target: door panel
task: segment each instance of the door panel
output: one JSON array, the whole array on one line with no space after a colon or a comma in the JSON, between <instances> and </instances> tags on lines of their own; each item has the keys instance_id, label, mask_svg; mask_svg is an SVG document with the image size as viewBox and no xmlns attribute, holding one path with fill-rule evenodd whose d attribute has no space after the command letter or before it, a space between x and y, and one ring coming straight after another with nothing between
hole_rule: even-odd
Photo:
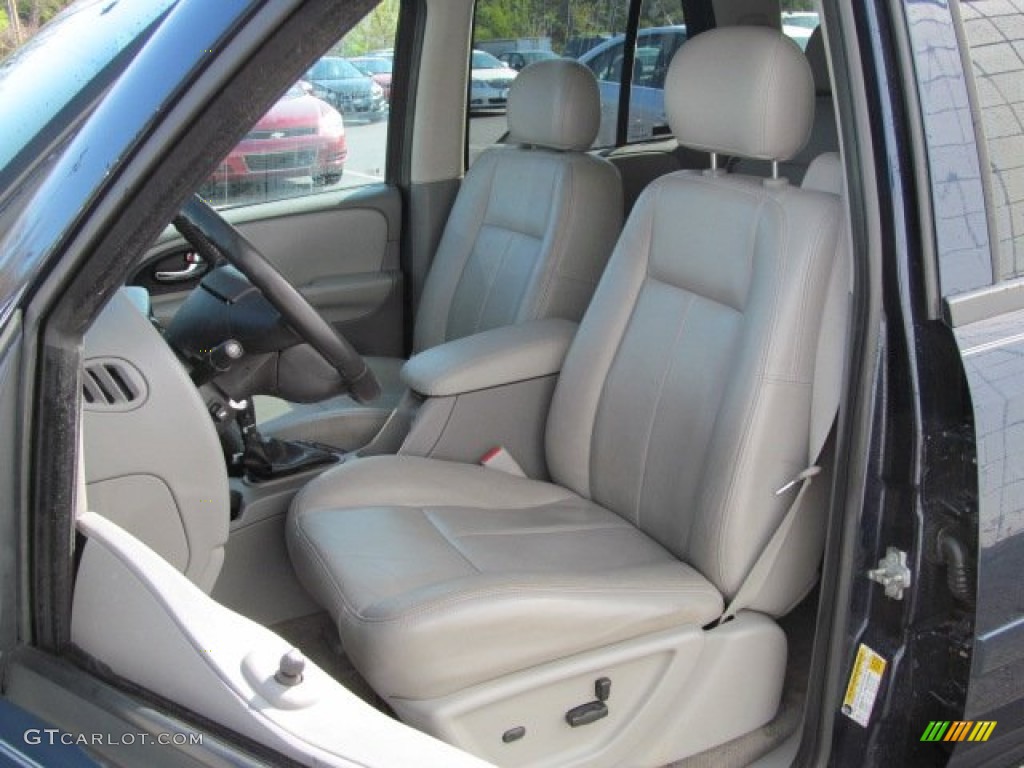
<instances>
[{"instance_id":1,"label":"door panel","mask_svg":"<svg viewBox=\"0 0 1024 768\"><path fill-rule=\"evenodd\" d=\"M402 355L403 281L399 260L402 198L396 189L381 184L229 209L222 212L341 333L363 354L395 356ZM154 315L162 325L168 322L208 268L204 263L197 263L190 249L174 229L169 229L149 252L130 283L146 287L151 293Z\"/></svg>"}]
</instances>

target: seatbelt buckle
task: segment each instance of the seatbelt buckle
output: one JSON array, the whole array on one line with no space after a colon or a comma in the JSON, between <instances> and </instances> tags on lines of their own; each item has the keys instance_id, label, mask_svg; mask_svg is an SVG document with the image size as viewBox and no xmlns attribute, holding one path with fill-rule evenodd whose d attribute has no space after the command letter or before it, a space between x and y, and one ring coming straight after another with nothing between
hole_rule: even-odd
<instances>
[{"instance_id":1,"label":"seatbelt buckle","mask_svg":"<svg viewBox=\"0 0 1024 768\"><path fill-rule=\"evenodd\" d=\"M507 450L502 446L496 446L483 455L479 463L485 467L501 471L514 476L522 477L526 477L526 473Z\"/></svg>"},{"instance_id":2,"label":"seatbelt buckle","mask_svg":"<svg viewBox=\"0 0 1024 768\"><path fill-rule=\"evenodd\" d=\"M821 472L821 466L813 465L800 472L798 475L775 491L775 495L779 496L785 493L794 487L817 475Z\"/></svg>"}]
</instances>

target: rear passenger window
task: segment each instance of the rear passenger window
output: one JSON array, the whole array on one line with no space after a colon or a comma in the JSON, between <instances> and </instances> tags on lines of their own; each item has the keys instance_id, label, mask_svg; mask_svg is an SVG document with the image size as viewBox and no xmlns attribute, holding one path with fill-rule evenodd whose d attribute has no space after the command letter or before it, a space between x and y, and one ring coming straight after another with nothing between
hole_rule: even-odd
<instances>
[{"instance_id":1,"label":"rear passenger window","mask_svg":"<svg viewBox=\"0 0 1024 768\"><path fill-rule=\"evenodd\" d=\"M961 0L960 9L975 85L982 134L978 137L987 153L993 221L990 227L996 259L996 280L1024 277L1024 13L1022 4L990 0Z\"/></svg>"},{"instance_id":2,"label":"rear passenger window","mask_svg":"<svg viewBox=\"0 0 1024 768\"><path fill-rule=\"evenodd\" d=\"M474 56L469 98L468 157L470 164L483 149L501 140L508 128L504 110L507 91L521 67L543 58L564 57L577 59L595 74L601 93L601 126L593 147L602 147L654 138L669 134L664 107L664 80L671 58L686 39L682 0L643 0L630 77L622 76L627 59L626 29L629 10L628 0L597 2L593 0L538 0L514 4L504 0L478 0L474 28ZM624 80L629 94L629 110L625 137L618 137L620 101L624 96ZM488 54L505 70L479 66L479 55Z\"/></svg>"}]
</instances>

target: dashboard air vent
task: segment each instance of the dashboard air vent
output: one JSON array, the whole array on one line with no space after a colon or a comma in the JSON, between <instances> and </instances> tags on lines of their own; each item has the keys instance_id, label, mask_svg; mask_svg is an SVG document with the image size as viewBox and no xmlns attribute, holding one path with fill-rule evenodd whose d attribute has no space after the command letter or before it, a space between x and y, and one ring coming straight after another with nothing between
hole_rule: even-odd
<instances>
[{"instance_id":1,"label":"dashboard air vent","mask_svg":"<svg viewBox=\"0 0 1024 768\"><path fill-rule=\"evenodd\" d=\"M144 378L132 365L123 360L107 358L87 361L83 373L83 399L86 408L94 410L129 410L135 408L145 399L147 392Z\"/></svg>"}]
</instances>

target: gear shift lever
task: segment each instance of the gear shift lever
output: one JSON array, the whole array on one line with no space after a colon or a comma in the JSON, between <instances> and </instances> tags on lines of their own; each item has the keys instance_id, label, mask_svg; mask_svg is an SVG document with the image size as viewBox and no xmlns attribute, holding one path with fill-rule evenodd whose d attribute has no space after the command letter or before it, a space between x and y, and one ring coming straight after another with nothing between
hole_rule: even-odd
<instances>
[{"instance_id":1,"label":"gear shift lever","mask_svg":"<svg viewBox=\"0 0 1024 768\"><path fill-rule=\"evenodd\" d=\"M339 459L334 453L309 443L266 438L260 432L256 423L254 407L250 399L239 402L229 401L241 431L243 444L242 465L248 476L258 480L267 480L292 474L323 464L332 463Z\"/></svg>"}]
</instances>

